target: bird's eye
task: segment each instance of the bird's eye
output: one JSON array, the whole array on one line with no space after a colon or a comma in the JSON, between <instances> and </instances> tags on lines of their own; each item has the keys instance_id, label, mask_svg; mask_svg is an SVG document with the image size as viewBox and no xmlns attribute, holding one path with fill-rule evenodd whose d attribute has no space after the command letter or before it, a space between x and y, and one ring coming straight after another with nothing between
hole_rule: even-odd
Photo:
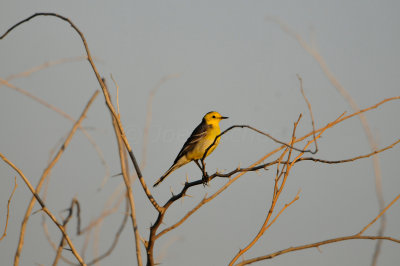
<instances>
[{"instance_id":1,"label":"bird's eye","mask_svg":"<svg viewBox=\"0 0 400 266\"><path fill-rule=\"evenodd\" d=\"M213 114L212 118L216 118L215 114L214 116Z\"/></svg>"}]
</instances>

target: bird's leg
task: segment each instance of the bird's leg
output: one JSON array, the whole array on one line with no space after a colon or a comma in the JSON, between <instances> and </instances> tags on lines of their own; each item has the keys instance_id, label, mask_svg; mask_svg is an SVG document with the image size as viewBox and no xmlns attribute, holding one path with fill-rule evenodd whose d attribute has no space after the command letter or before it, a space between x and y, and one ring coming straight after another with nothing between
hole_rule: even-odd
<instances>
[{"instance_id":1,"label":"bird's leg","mask_svg":"<svg viewBox=\"0 0 400 266\"><path fill-rule=\"evenodd\" d=\"M203 185L208 185L209 179L208 173L205 170L205 164L203 160L202 163L203 166L201 166L198 160L194 160L195 162L198 166L202 172L202 175Z\"/></svg>"},{"instance_id":2,"label":"bird's leg","mask_svg":"<svg viewBox=\"0 0 400 266\"><path fill-rule=\"evenodd\" d=\"M204 173L202 178L203 184L204 188L207 184L208 187L210 179L210 178L206 172L205 171L205 175Z\"/></svg>"},{"instance_id":3,"label":"bird's leg","mask_svg":"<svg viewBox=\"0 0 400 266\"><path fill-rule=\"evenodd\" d=\"M203 169L200 164L198 160L194 160L195 162L202 172L203 172Z\"/></svg>"},{"instance_id":4,"label":"bird's leg","mask_svg":"<svg viewBox=\"0 0 400 266\"><path fill-rule=\"evenodd\" d=\"M202 177L204 187L206 184L207 186L210 180L210 178L208 174L205 169L205 163L203 158L201 161L202 166L201 167L203 176Z\"/></svg>"}]
</instances>

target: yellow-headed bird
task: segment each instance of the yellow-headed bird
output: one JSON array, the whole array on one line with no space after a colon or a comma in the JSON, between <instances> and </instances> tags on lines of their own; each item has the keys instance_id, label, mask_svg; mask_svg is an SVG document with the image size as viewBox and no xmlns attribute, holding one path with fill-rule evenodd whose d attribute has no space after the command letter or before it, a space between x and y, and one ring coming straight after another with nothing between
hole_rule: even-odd
<instances>
[{"instance_id":1,"label":"yellow-headed bird","mask_svg":"<svg viewBox=\"0 0 400 266\"><path fill-rule=\"evenodd\" d=\"M165 174L158 179L153 186L155 187L160 183L170 174L175 170L188 163L194 160L195 161L202 159L204 154L206 150L214 141L216 137L221 133L219 123L223 119L229 118L221 116L218 112L213 111L206 114L203 118L201 122L194 130L191 135L184 144L173 164L165 173ZM215 143L208 151L206 155L207 156L212 153L219 143L219 137Z\"/></svg>"}]
</instances>

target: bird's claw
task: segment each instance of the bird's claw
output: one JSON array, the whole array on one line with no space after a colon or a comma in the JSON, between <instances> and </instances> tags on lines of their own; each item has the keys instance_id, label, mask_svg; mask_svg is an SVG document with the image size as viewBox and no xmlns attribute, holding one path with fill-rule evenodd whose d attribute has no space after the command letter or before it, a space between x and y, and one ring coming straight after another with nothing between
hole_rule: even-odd
<instances>
[{"instance_id":1,"label":"bird's claw","mask_svg":"<svg viewBox=\"0 0 400 266\"><path fill-rule=\"evenodd\" d=\"M202 178L204 188L207 184L208 187L210 179L210 178L208 174L206 173L205 173Z\"/></svg>"}]
</instances>

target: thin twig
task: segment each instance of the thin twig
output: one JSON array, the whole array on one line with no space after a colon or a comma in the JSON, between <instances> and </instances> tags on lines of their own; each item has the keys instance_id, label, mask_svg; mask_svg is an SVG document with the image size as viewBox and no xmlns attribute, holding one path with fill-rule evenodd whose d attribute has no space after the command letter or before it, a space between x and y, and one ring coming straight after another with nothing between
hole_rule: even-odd
<instances>
[{"instance_id":1,"label":"thin twig","mask_svg":"<svg viewBox=\"0 0 400 266\"><path fill-rule=\"evenodd\" d=\"M14 90L22 94L44 106L49 109L59 114L60 115L73 123L77 122L76 121L75 119L57 107L34 95L28 91L18 87L1 78L0 79L0 85L4 85L9 88ZM84 135L88 140L95 150L101 162L105 169L105 178L109 176L110 176L110 170L108 165L105 159L102 151L93 138L85 128L80 125L79 125L78 129L81 130Z\"/></svg>"},{"instance_id":2,"label":"thin twig","mask_svg":"<svg viewBox=\"0 0 400 266\"><path fill-rule=\"evenodd\" d=\"M96 218L91 220L89 224L85 227L80 230L80 234L85 234L93 229L93 228L107 217L114 213L118 210L121 203L125 196L125 193L120 195L119 196L117 199L115 204L109 209L104 208L103 212Z\"/></svg>"},{"instance_id":3,"label":"thin twig","mask_svg":"<svg viewBox=\"0 0 400 266\"><path fill-rule=\"evenodd\" d=\"M85 228L81 228L80 207L79 201L77 199L75 203L77 207L76 217L77 215L77 230L76 234L79 235L85 234L85 238L84 245L82 249L82 257L84 258L85 251L86 251L91 231L94 227L99 228L102 221L108 216L114 213L118 210L120 205L122 201L125 197L125 194L121 194L117 199L113 207L109 209L105 209L97 218L92 220ZM100 261L110 255L118 242L120 233L121 233L126 223L128 215L128 210L126 210L124 216L123 221L117 233L114 238L113 242L109 249L103 254L95 258L90 262L87 263L87 265L92 265ZM47 228L47 226L44 219L43 226L45 233L47 239L55 251L57 251L57 247L55 243L51 240ZM76 265L70 261L61 255L60 254L60 258L67 263L71 265Z\"/></svg>"},{"instance_id":4,"label":"thin twig","mask_svg":"<svg viewBox=\"0 0 400 266\"><path fill-rule=\"evenodd\" d=\"M387 240L395 242L400 244L400 239L390 237L378 236L362 236L362 233L366 230L380 218L400 197L400 193L389 205L385 207L381 213L377 216L358 233L353 235L343 237L339 237L318 242L289 248L278 251L267 255L245 260L239 263L234 266L241 266L250 264L259 261L273 258L277 256L282 255L286 253L312 248L317 248L323 245L329 244L342 241L358 239L383 240Z\"/></svg>"},{"instance_id":5,"label":"thin twig","mask_svg":"<svg viewBox=\"0 0 400 266\"><path fill-rule=\"evenodd\" d=\"M146 195L154 207L159 213L163 211L154 198L151 193L144 179L139 166L136 159L134 155L131 147L127 139L121 122L119 117L114 108L111 102L109 93L98 71L96 66L93 61L89 48L87 44L86 39L83 34L73 22L68 18L58 14L54 13L43 12L41 13L36 13L10 27L4 34L0 36L0 39L2 39L6 36L13 30L22 24L36 17L41 16L50 16L55 17L64 21L68 23L76 32L80 37L84 46L87 56L87 58L91 66L99 84L102 89L106 102L106 104L110 111L112 115L116 120L121 136L128 151L133 164L137 174L140 182L144 190Z\"/></svg>"},{"instance_id":6,"label":"thin twig","mask_svg":"<svg viewBox=\"0 0 400 266\"><path fill-rule=\"evenodd\" d=\"M364 232L373 224L382 216L383 216L386 211L400 198L400 194L395 198L393 199L391 203L386 206L375 218L360 231L357 235L361 235Z\"/></svg>"},{"instance_id":7,"label":"thin twig","mask_svg":"<svg viewBox=\"0 0 400 266\"><path fill-rule=\"evenodd\" d=\"M164 76L164 77L160 79L152 89L149 94L147 101L146 108L146 120L144 129L143 133L142 152L142 157L141 168L145 168L147 161L147 150L149 133L149 129L151 124L152 116L152 112L153 100L156 93L162 85L172 78L176 78L180 77L180 74L172 74L170 75Z\"/></svg>"},{"instance_id":8,"label":"thin twig","mask_svg":"<svg viewBox=\"0 0 400 266\"><path fill-rule=\"evenodd\" d=\"M156 239L181 225L193 214L199 209L207 203L211 201L225 190L247 172L244 167L243 171L233 170L230 177L217 172L210 176L210 181L217 176L228 177L231 179L215 193L208 197L204 197L193 209L189 211L179 220L174 224L166 228L156 235ZM388 102L400 99L400 96L385 99L374 105L349 115L345 116L345 112L337 118L323 127L314 131L318 134L315 139L318 139L324 131L346 120L365 112L375 109ZM257 170L262 168L266 168L270 166L278 163L278 160L273 161L268 163L262 164L265 160L281 150L288 147L286 146L281 146L263 156L254 163L250 165L247 169L252 170ZM186 182L180 193L174 196L174 200L178 196L184 196L189 187L203 184L203 180L201 179L191 182ZM313 136L313 131L301 137L296 139L295 143L302 141L311 136ZM352 159L359 159L371 156L371 154L367 154L359 157L348 159L342 162L354 161ZM392 148L396 143L377 151L382 153L384 150ZM314 161L319 161L328 163L332 162L339 163L338 161L329 161L318 159ZM313 158L298 158L298 162L305 160L314 160ZM237 173L234 177L233 175Z\"/></svg>"},{"instance_id":9,"label":"thin twig","mask_svg":"<svg viewBox=\"0 0 400 266\"><path fill-rule=\"evenodd\" d=\"M310 153L314 153L310 150L305 150L299 149L295 147L290 146L290 145L275 138L269 134L253 127L248 125L234 125L223 131L223 132L216 136L212 144L208 147L204 153L203 158L200 160L204 161L204 160L206 156L205 156L210 148L215 145L216 141L223 135L235 128L247 128L265 136L266 136L276 142L294 150L305 153L307 152Z\"/></svg>"},{"instance_id":10,"label":"thin twig","mask_svg":"<svg viewBox=\"0 0 400 266\"><path fill-rule=\"evenodd\" d=\"M116 100L117 110L117 114L120 114L119 97L119 86L115 79L114 78L112 74L110 76L116 88ZM103 83L107 86L105 82L104 83L104 79L103 78Z\"/></svg>"},{"instance_id":11,"label":"thin twig","mask_svg":"<svg viewBox=\"0 0 400 266\"><path fill-rule=\"evenodd\" d=\"M10 206L11 200L15 192L17 187L18 187L16 179L16 175L15 177L14 183L14 187L10 196L8 200L7 207L7 212L5 226L2 236L0 237L0 241L4 238L6 237L7 233L7 229L8 225L9 217Z\"/></svg>"},{"instance_id":12,"label":"thin twig","mask_svg":"<svg viewBox=\"0 0 400 266\"><path fill-rule=\"evenodd\" d=\"M55 266L57 265L60 258L61 258L61 254L64 247L66 241L64 236L62 236L62 238L58 247L55 258L52 265ZM67 210L68 210L68 214L66 218L63 221L63 226L65 230L68 223L72 217L73 212L73 208L77 201L76 198L73 198L73 199L70 206ZM78 221L78 227L80 224L80 218ZM77 206L79 206L78 204Z\"/></svg>"},{"instance_id":13,"label":"thin twig","mask_svg":"<svg viewBox=\"0 0 400 266\"><path fill-rule=\"evenodd\" d=\"M307 105L309 110L312 123L314 141L315 146L315 150L312 152L310 153L315 154L318 152L318 144L315 138L315 123L314 116L313 114L311 105L305 94L303 87L303 82L301 77L298 73L297 76L297 77L300 83L300 89L304 99L305 99Z\"/></svg>"},{"instance_id":14,"label":"thin twig","mask_svg":"<svg viewBox=\"0 0 400 266\"><path fill-rule=\"evenodd\" d=\"M46 223L46 217L47 217L44 213L42 216L42 225L43 229L46 239L55 252L57 251L58 247L58 245L53 241L52 241L48 227ZM77 264L73 262L68 259L61 254L60 257L60 259L70 265L75 265ZM84 260L84 255L82 251L82 257Z\"/></svg>"},{"instance_id":15,"label":"thin twig","mask_svg":"<svg viewBox=\"0 0 400 266\"><path fill-rule=\"evenodd\" d=\"M87 60L87 56L75 56L77 57L72 57L64 58L52 61L48 61L40 65L31 68L23 72L15 74L10 75L5 78L5 80L9 81L15 79L29 76L36 72L56 65L73 62L77 62L85 60Z\"/></svg>"},{"instance_id":16,"label":"thin twig","mask_svg":"<svg viewBox=\"0 0 400 266\"><path fill-rule=\"evenodd\" d=\"M125 151L120 133L118 130L115 119L113 119L113 124L115 131L117 139L120 159L122 175L124 180L129 201L130 213L135 240L136 256L138 265L141 266L143 265L141 253L140 248L140 236L137 223L134 199L132 190L128 170L127 172L128 167L126 164L125 155Z\"/></svg>"},{"instance_id":17,"label":"thin twig","mask_svg":"<svg viewBox=\"0 0 400 266\"><path fill-rule=\"evenodd\" d=\"M392 238L393 237L377 236L364 236L350 235L352 236L339 237L326 240L310 244L292 247L275 252L267 255L258 257L256 258L245 260L237 264L234 265L237 266L241 266L264 260L271 259L278 256L291 252L312 248L317 248L323 245L349 240L363 239L368 240L380 240L378 239L386 240L398 243L400 244L400 239Z\"/></svg>"},{"instance_id":18,"label":"thin twig","mask_svg":"<svg viewBox=\"0 0 400 266\"><path fill-rule=\"evenodd\" d=\"M284 32L296 39L306 52L308 52L316 61L320 66L325 75L336 89L348 103L355 112L360 110L357 104L350 94L341 84L329 68L326 62L314 45L310 45L303 39L301 35L297 33L281 20L271 17L266 19L277 23ZM376 156L372 156L373 162L376 192L380 210L384 208L385 204L382 189L382 176L379 158ZM377 144L366 118L363 114L359 114L359 118L371 149L371 151L376 151ZM377 241L377 243L371 265L374 266L376 265L382 241ZM381 220L379 231L379 235L383 235L385 228L386 220L384 215Z\"/></svg>"},{"instance_id":19,"label":"thin twig","mask_svg":"<svg viewBox=\"0 0 400 266\"><path fill-rule=\"evenodd\" d=\"M336 160L326 160L317 158L309 157L304 157L299 159L299 161L311 161L324 163L329 164L336 164L350 162L365 158L367 158L392 148L399 143L400 143L400 139L393 143L381 149L373 151L373 152L367 154L354 157L348 159Z\"/></svg>"},{"instance_id":20,"label":"thin twig","mask_svg":"<svg viewBox=\"0 0 400 266\"><path fill-rule=\"evenodd\" d=\"M18 173L28 187L31 192L37 201L38 201L42 208L42 211L44 211L56 225L60 230L65 238L67 242L70 247L73 254L79 262L82 265L86 265L85 263L75 248L64 228L57 220L55 217L47 208L40 197L37 193L37 192L32 186L28 180L19 168L17 167L10 161L1 153L0 152L0 157L10 166Z\"/></svg>"},{"instance_id":21,"label":"thin twig","mask_svg":"<svg viewBox=\"0 0 400 266\"><path fill-rule=\"evenodd\" d=\"M274 193L272 199L271 205L268 212L263 224L257 234L246 247L240 250L229 263L229 266L232 266L237 260L240 257L250 249L261 237L266 231L273 222L269 223L273 213L276 205L285 185L291 169L297 159L301 157L305 153L300 153L292 163L286 163L282 169L281 173L284 173L282 181L279 186L279 171L277 174L275 180L275 186ZM296 140L295 135L298 124L301 118L301 114L298 119L294 124L292 136L289 146L292 147ZM289 148L287 158L287 162L289 162L292 154L292 148ZM311 144L314 140L309 141L305 148ZM298 197L296 196L292 202L296 201ZM288 206L290 206L291 202L290 204L284 207L282 211ZM280 215L279 213L276 218Z\"/></svg>"},{"instance_id":22,"label":"thin twig","mask_svg":"<svg viewBox=\"0 0 400 266\"><path fill-rule=\"evenodd\" d=\"M129 209L128 198L127 199L126 209L125 212L124 217L120 226L116 234L115 235L113 242L108 250L103 254L98 257L87 263L88 266L98 263L98 262L111 254L111 253L115 248L118 242L120 236L125 226L128 219L128 215L127 214Z\"/></svg>"},{"instance_id":23,"label":"thin twig","mask_svg":"<svg viewBox=\"0 0 400 266\"><path fill-rule=\"evenodd\" d=\"M69 144L74 134L81 123L85 117L92 103L97 96L100 91L95 91L95 92L85 107L79 119L75 123L69 133L66 139L57 153L44 171L36 187L35 192L39 193L44 181L49 174L51 170L58 161L66 148ZM35 195L31 200L25 213L24 219L21 225L20 236L18 245L16 253L14 259L14 265L17 266L19 263L19 258L24 244L24 240L26 229L27 223L34 205L37 198Z\"/></svg>"}]
</instances>

